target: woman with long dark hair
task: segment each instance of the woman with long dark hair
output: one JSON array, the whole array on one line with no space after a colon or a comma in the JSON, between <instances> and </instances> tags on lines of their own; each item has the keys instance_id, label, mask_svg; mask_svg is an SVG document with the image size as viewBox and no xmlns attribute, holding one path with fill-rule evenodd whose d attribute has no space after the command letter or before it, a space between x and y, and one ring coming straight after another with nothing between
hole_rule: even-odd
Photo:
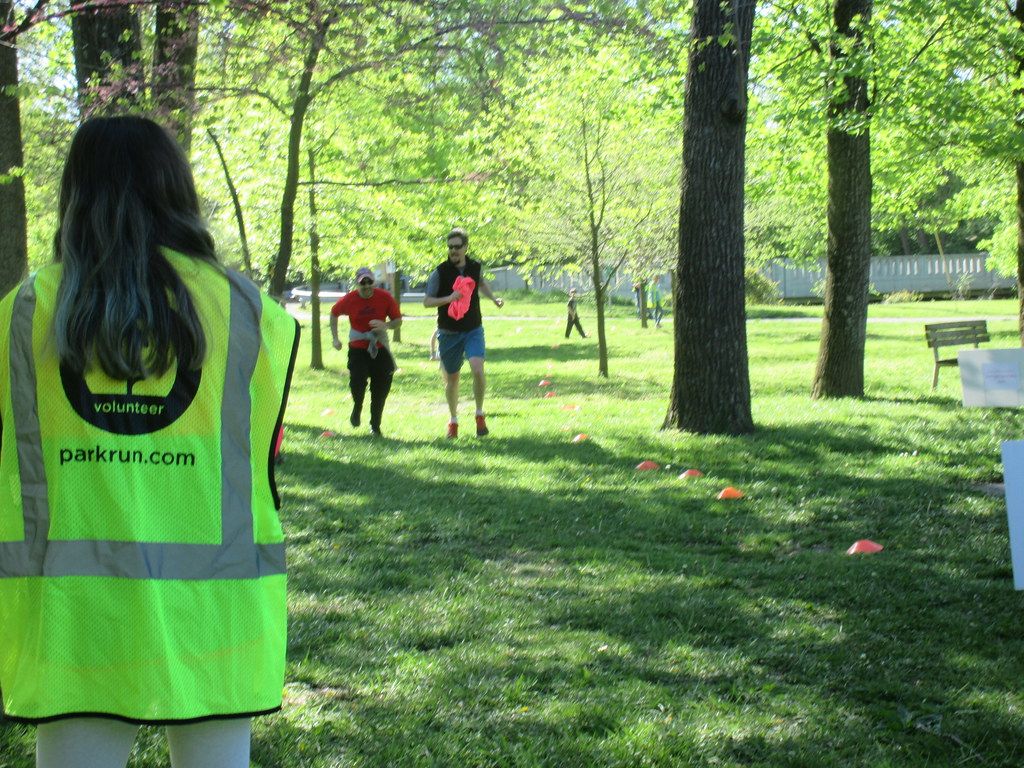
<instances>
[{"instance_id":1,"label":"woman with long dark hair","mask_svg":"<svg viewBox=\"0 0 1024 768\"><path fill-rule=\"evenodd\" d=\"M38 767L124 768L140 723L166 725L174 768L248 766L251 717L280 709L284 673L286 620L284 546L273 474L273 443L282 418L298 339L298 324L245 278L220 265L203 219L186 157L170 135L147 118L95 118L82 125L71 144L61 184L54 264L39 270L0 302L0 683L5 715L12 720L37 724Z\"/></svg>"}]
</instances>

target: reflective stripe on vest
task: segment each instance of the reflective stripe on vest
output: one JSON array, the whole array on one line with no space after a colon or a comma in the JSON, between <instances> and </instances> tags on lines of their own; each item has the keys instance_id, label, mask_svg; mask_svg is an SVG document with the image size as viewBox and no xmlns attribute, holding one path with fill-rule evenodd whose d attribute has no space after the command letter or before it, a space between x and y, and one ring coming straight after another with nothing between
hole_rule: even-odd
<instances>
[{"instance_id":1,"label":"reflective stripe on vest","mask_svg":"<svg viewBox=\"0 0 1024 768\"><path fill-rule=\"evenodd\" d=\"M234 272L227 272L230 291L229 338L224 390L221 405L221 544L158 543L99 540L48 540L50 516L37 401L36 370L32 341L32 327L36 298L32 277L23 284L14 302L10 333L10 380L25 529L25 541L0 542L0 578L39 576L96 576L170 580L249 579L286 573L284 543L255 544L253 531L250 426L251 405L250 384L261 346L262 301L257 288Z\"/></svg>"}]
</instances>

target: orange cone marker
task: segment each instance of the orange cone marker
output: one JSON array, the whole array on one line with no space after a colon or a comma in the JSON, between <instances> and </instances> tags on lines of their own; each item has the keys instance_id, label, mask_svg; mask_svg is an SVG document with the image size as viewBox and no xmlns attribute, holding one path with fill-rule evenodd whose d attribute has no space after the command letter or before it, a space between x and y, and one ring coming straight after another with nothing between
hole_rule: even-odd
<instances>
[{"instance_id":1,"label":"orange cone marker","mask_svg":"<svg viewBox=\"0 0 1024 768\"><path fill-rule=\"evenodd\" d=\"M564 404L561 408L566 411L576 411L580 410L581 406L572 404Z\"/></svg>"},{"instance_id":2,"label":"orange cone marker","mask_svg":"<svg viewBox=\"0 0 1024 768\"><path fill-rule=\"evenodd\" d=\"M324 430L321 434L320 436L326 438L330 438L335 437L335 433L332 431L328 430Z\"/></svg>"},{"instance_id":3,"label":"orange cone marker","mask_svg":"<svg viewBox=\"0 0 1024 768\"><path fill-rule=\"evenodd\" d=\"M556 392L554 390L550 390L545 393L544 397L547 398L552 398L556 396Z\"/></svg>"},{"instance_id":4,"label":"orange cone marker","mask_svg":"<svg viewBox=\"0 0 1024 768\"><path fill-rule=\"evenodd\" d=\"M588 439L588 435L584 433L580 433L575 436L572 440L573 443L580 443Z\"/></svg>"},{"instance_id":5,"label":"orange cone marker","mask_svg":"<svg viewBox=\"0 0 1024 768\"><path fill-rule=\"evenodd\" d=\"M546 379L542 379L538 384L538 387L546 387L551 385L551 381Z\"/></svg>"},{"instance_id":6,"label":"orange cone marker","mask_svg":"<svg viewBox=\"0 0 1024 768\"><path fill-rule=\"evenodd\" d=\"M871 540L863 539L855 542L847 551L847 555L862 554L871 554L879 552L883 550L883 546Z\"/></svg>"},{"instance_id":7,"label":"orange cone marker","mask_svg":"<svg viewBox=\"0 0 1024 768\"><path fill-rule=\"evenodd\" d=\"M680 479L684 480L702 477L704 473L697 469L687 469L678 476Z\"/></svg>"},{"instance_id":8,"label":"orange cone marker","mask_svg":"<svg viewBox=\"0 0 1024 768\"><path fill-rule=\"evenodd\" d=\"M725 488L718 494L717 498L720 500L741 499L745 496L741 491L731 486Z\"/></svg>"},{"instance_id":9,"label":"orange cone marker","mask_svg":"<svg viewBox=\"0 0 1024 768\"><path fill-rule=\"evenodd\" d=\"M645 460L637 465L636 468L637 471L646 471L655 470L660 468L659 464L653 461L649 460Z\"/></svg>"}]
</instances>

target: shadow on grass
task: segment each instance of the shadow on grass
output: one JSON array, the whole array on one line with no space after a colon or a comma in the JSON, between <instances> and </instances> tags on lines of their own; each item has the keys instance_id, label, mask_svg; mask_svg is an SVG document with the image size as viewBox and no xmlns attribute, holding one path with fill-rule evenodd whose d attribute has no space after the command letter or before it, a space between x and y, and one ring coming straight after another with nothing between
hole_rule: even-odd
<instances>
[{"instance_id":1,"label":"shadow on grass","mask_svg":"<svg viewBox=\"0 0 1024 768\"><path fill-rule=\"evenodd\" d=\"M1024 726L1012 710L1020 668L1019 604L987 531L1003 522L949 510L962 496L947 478L863 472L906 448L907 435L825 422L766 428L742 440L687 438L676 449L710 472L707 480L685 485L664 473L635 474L621 455L594 441L573 447L540 436L479 441L471 453L430 440L402 441L406 453L433 449L428 466L396 460L386 442L351 436L329 441L312 428L289 426L289 451L279 473L290 540L289 697L286 712L258 724L252 758L260 766L399 765L517 766L682 765L821 766L882 765L895 753L903 765L953 764L962 759L1007 767L1020 763ZM888 549L873 558L845 558L844 546L877 530ZM720 483L738 479L751 491L747 499L731 505L712 498ZM651 438L634 443L641 453L666 452L664 440ZM907 427L924 448L934 427L916 423ZM965 536L975 544L947 553L942 544ZM508 474L489 474L498 459Z\"/></svg>"}]
</instances>

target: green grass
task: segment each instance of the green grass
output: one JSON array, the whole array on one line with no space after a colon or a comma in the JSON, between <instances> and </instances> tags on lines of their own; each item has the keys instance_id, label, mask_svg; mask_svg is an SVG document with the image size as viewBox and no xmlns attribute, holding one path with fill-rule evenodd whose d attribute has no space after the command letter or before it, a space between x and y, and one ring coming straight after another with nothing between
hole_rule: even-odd
<instances>
[{"instance_id":1,"label":"green grass","mask_svg":"<svg viewBox=\"0 0 1024 768\"><path fill-rule=\"evenodd\" d=\"M1024 601L1012 588L1003 499L986 496L977 486L1001 479L1000 441L1021 437L1024 419L1017 411L961 408L957 371L945 369L935 393L920 317L992 316L993 347L1017 345L1013 302L948 303L872 306L873 318L906 309L910 320L869 324L866 399L812 403L808 396L818 341L818 323L753 320L748 325L755 434L744 438L703 437L660 431L671 373L671 328L642 330L627 308L609 319L611 379L598 379L594 339L564 341L562 306L510 303L502 312L486 307L491 437L443 440L446 413L436 366L425 359L431 320L409 319L380 442L346 425L349 405L342 353L327 352L329 371L310 372L307 332L286 421L285 462L278 472L290 545L290 639L284 711L256 723L253 757L256 766L765 766L1020 766L1024 760L1024 642L1019 624ZM0 729L0 768L32 766L28 729ZM162 739L148 730L140 741L136 766L166 765ZM861 537L886 545L878 556L846 557L845 548ZM748 494L738 503L714 499L727 484ZM639 473L633 467L646 458L662 464L660 471ZM677 479L690 466L706 472L699 481ZM551 379L556 396L544 399L541 378ZM593 332L593 309L584 307L583 326ZM471 407L465 405L463 428L471 433Z\"/></svg>"}]
</instances>

